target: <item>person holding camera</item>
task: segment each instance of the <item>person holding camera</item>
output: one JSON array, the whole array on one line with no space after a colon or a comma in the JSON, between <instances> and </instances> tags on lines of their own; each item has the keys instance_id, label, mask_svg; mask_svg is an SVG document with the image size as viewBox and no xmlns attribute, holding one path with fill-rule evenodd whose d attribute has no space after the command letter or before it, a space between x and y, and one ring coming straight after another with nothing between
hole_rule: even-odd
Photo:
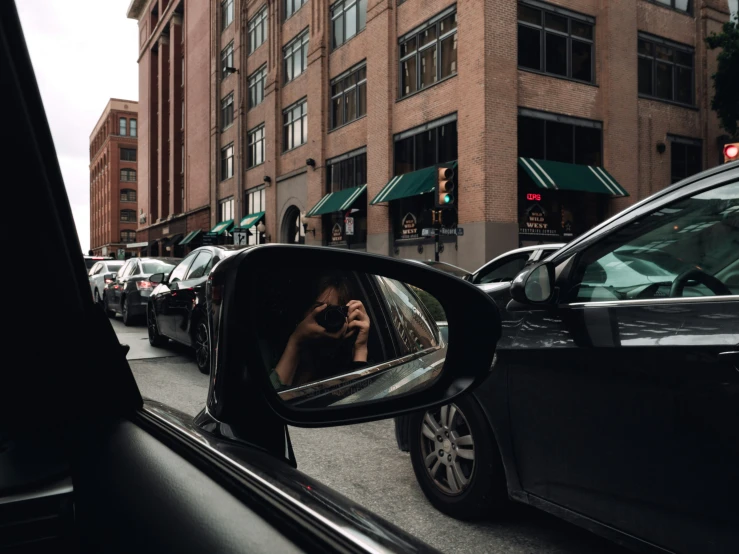
<instances>
[{"instance_id":1,"label":"person holding camera","mask_svg":"<svg viewBox=\"0 0 739 554\"><path fill-rule=\"evenodd\" d=\"M275 388L299 385L329 377L367 364L370 321L363 303L359 300L352 298L345 279L338 275L326 275L315 282L309 297L312 301L303 313L301 319L290 336L281 357L271 375L272 382Z\"/></svg>"}]
</instances>

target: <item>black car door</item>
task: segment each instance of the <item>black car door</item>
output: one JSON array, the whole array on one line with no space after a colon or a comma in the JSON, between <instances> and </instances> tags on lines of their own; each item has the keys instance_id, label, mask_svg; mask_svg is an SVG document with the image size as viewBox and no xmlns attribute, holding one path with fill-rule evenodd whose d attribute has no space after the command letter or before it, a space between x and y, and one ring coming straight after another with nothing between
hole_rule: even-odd
<instances>
[{"instance_id":1,"label":"black car door","mask_svg":"<svg viewBox=\"0 0 739 554\"><path fill-rule=\"evenodd\" d=\"M130 274L135 260L131 259L125 264L117 275L115 280L110 288L111 295L109 304L111 308L120 311L120 304L127 280L127 276Z\"/></svg>"},{"instance_id":2,"label":"black car door","mask_svg":"<svg viewBox=\"0 0 739 554\"><path fill-rule=\"evenodd\" d=\"M198 300L197 291L202 285L207 277L207 273L212 261L212 253L207 250L201 250L193 260L186 274L182 280L174 284L170 299L171 322L173 326L172 331L176 340L187 344L191 344L190 324L193 313L199 308L197 304Z\"/></svg>"},{"instance_id":3,"label":"black car door","mask_svg":"<svg viewBox=\"0 0 739 554\"><path fill-rule=\"evenodd\" d=\"M177 339L175 319L177 312L177 305L178 303L177 292L179 288L180 281L185 278L190 265L200 251L194 251L182 260L172 271L167 282L161 285L157 292L155 303L156 315L160 333L172 339Z\"/></svg>"},{"instance_id":4,"label":"black car door","mask_svg":"<svg viewBox=\"0 0 739 554\"><path fill-rule=\"evenodd\" d=\"M739 183L735 181L708 188L704 182L676 192L649 213L641 213L572 256L556 259L560 305L528 313L511 349L499 351L500 362L508 368L511 425L518 472L523 488L530 494L678 552L728 552L728 544L738 545L739 514L735 500L739 491L739 360L736 353L739 349Z\"/></svg>"}]
</instances>

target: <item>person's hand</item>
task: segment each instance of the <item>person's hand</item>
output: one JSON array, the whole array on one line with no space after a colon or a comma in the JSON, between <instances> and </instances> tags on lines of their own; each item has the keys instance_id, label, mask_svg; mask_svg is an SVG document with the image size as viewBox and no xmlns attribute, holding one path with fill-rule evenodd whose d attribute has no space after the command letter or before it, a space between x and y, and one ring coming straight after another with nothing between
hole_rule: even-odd
<instances>
[{"instance_id":1,"label":"person's hand","mask_svg":"<svg viewBox=\"0 0 739 554\"><path fill-rule=\"evenodd\" d=\"M347 331L347 336L357 335L354 346L354 361L367 361L367 345L369 337L370 321L365 308L362 302L358 300L351 300L347 305L348 311L347 322L348 320Z\"/></svg>"},{"instance_id":2,"label":"person's hand","mask_svg":"<svg viewBox=\"0 0 739 554\"><path fill-rule=\"evenodd\" d=\"M325 338L339 339L345 334L346 326L338 331L332 333L328 331L316 321L316 316L326 309L329 306L326 304L321 304L313 309L297 326L290 339L297 347L305 342Z\"/></svg>"}]
</instances>

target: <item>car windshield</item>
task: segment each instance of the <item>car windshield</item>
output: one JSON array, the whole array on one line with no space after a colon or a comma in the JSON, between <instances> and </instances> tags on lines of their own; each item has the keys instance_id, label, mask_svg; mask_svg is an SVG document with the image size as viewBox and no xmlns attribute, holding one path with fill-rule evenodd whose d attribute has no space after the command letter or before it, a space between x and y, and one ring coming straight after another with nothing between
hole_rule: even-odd
<instances>
[{"instance_id":1,"label":"car windshield","mask_svg":"<svg viewBox=\"0 0 739 554\"><path fill-rule=\"evenodd\" d=\"M122 266L124 262L108 262L106 265L109 271L114 272L120 269Z\"/></svg>"},{"instance_id":2,"label":"car windshield","mask_svg":"<svg viewBox=\"0 0 739 554\"><path fill-rule=\"evenodd\" d=\"M159 261L153 261L151 262L143 262L142 265L144 274L169 273L176 265L172 264Z\"/></svg>"}]
</instances>

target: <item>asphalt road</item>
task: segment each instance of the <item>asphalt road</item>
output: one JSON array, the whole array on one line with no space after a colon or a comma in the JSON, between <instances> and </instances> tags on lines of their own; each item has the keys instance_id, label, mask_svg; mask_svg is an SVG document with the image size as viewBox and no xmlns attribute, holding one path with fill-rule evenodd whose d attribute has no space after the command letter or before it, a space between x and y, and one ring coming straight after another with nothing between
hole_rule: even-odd
<instances>
[{"instance_id":1,"label":"asphalt road","mask_svg":"<svg viewBox=\"0 0 739 554\"><path fill-rule=\"evenodd\" d=\"M397 449L392 419L364 424L320 429L289 428L300 470L326 484L445 553L586 554L624 554L628 551L572 525L540 512L523 506L513 506L510 514L501 520L466 523L455 520L439 513L426 500L417 484L411 467L409 455ZM125 327L119 318L112 322L121 342L131 347L127 356L142 394L146 397L162 402L194 416L203 407L207 392L207 377L199 372L188 349L171 343L164 348L153 348L149 345L145 326Z\"/></svg>"}]
</instances>

